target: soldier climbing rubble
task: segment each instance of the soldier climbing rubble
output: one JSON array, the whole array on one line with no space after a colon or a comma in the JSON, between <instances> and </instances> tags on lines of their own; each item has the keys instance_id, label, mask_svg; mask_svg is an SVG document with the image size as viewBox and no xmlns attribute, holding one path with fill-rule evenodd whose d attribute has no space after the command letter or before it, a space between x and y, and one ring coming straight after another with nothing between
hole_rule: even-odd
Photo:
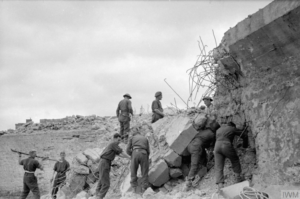
<instances>
[{"instance_id":1,"label":"soldier climbing rubble","mask_svg":"<svg viewBox=\"0 0 300 199\"><path fill-rule=\"evenodd\" d=\"M29 152L29 157L25 159L21 160L21 153L19 153L19 161L18 161L20 165L23 165L24 171L25 171L23 181L23 190L20 198L22 199L26 199L30 191L33 193L35 199L40 199L40 193L38 185L36 176L34 174L37 168L38 169L43 170L43 166L36 160L35 161L36 153L36 149L35 151L34 149Z\"/></svg>"},{"instance_id":2,"label":"soldier climbing rubble","mask_svg":"<svg viewBox=\"0 0 300 199\"><path fill-rule=\"evenodd\" d=\"M116 112L116 114L119 120L120 124L120 134L125 143L127 142L129 130L130 130L130 116L133 116L133 112L131 103L130 99L132 98L128 93L123 95L124 99L119 102Z\"/></svg>"},{"instance_id":3,"label":"soldier climbing rubble","mask_svg":"<svg viewBox=\"0 0 300 199\"><path fill-rule=\"evenodd\" d=\"M144 136L140 134L138 127L134 127L131 131L132 136L129 140L129 142L126 150L127 154L131 156L131 180L130 182L133 189L136 194L137 192L137 185L138 187L137 178L137 172L139 165L141 166L142 182L142 193L147 189L148 185L148 180L149 162L150 148L148 139Z\"/></svg>"},{"instance_id":4,"label":"soldier climbing rubble","mask_svg":"<svg viewBox=\"0 0 300 199\"><path fill-rule=\"evenodd\" d=\"M224 176L223 171L225 162L225 158L229 158L230 162L231 160L233 170L235 174L235 181L236 183L240 182L244 179L241 175L241 165L239 159L235 150L232 143L235 135L242 137L243 141L243 147L247 147L248 142L248 137L246 131L247 127L243 130L238 130L233 122L228 122L228 123L224 125L217 130L216 137L216 143L214 149L215 164L216 172L216 184L218 185L218 189L220 192L220 189L224 187Z\"/></svg>"},{"instance_id":5,"label":"soldier climbing rubble","mask_svg":"<svg viewBox=\"0 0 300 199\"><path fill-rule=\"evenodd\" d=\"M110 185L110 176L111 164L115 157L117 155L124 158L130 159L130 156L129 156L123 152L123 151L119 146L119 145L121 141L121 135L117 133L113 135L113 141L105 148L100 157L99 170L99 181L96 190L96 198L99 199L103 199L107 193L109 189Z\"/></svg>"},{"instance_id":6,"label":"soldier climbing rubble","mask_svg":"<svg viewBox=\"0 0 300 199\"><path fill-rule=\"evenodd\" d=\"M54 170L53 175L53 176L50 181L52 183L53 182L53 184L52 194L51 194L53 199L56 199L56 195L60 186L62 186L66 179L66 172L69 171L70 167L70 166L69 162L65 160L65 156L66 156L65 152L61 152L60 155L60 160L55 163L53 170ZM53 177L54 179L54 183L53 181Z\"/></svg>"}]
</instances>

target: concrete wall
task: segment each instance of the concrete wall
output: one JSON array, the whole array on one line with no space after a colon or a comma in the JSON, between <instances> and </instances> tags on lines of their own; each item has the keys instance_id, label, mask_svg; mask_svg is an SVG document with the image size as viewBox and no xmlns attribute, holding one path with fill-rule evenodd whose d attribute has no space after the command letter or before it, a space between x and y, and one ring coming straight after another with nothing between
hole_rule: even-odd
<instances>
[{"instance_id":1,"label":"concrete wall","mask_svg":"<svg viewBox=\"0 0 300 199\"><path fill-rule=\"evenodd\" d=\"M272 185L294 184L299 182L300 170L300 53L300 1L274 1L269 5L241 22L235 27L226 32L220 46L214 50L214 56L219 65L219 76L225 77L229 86L225 87L221 85L218 86L215 96L215 107L218 109L219 119L224 118L228 120L232 120L241 126L245 120L249 122L251 132L254 140L258 162L256 172L253 177L253 182L263 184Z\"/></svg>"}]
</instances>

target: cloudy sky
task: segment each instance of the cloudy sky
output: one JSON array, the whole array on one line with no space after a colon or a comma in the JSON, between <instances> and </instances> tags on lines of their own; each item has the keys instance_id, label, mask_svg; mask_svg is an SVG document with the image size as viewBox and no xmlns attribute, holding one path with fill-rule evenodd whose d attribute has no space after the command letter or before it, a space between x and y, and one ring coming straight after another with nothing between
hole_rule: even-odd
<instances>
[{"instance_id":1,"label":"cloudy sky","mask_svg":"<svg viewBox=\"0 0 300 199\"><path fill-rule=\"evenodd\" d=\"M165 83L164 78L186 100L189 94L188 76L186 70L193 66L199 53L197 41L200 35L209 50L215 47L212 29L215 33L217 42L220 42L225 31L234 26L243 19L269 4L270 0L258 1L245 0L241 1L226 1L204 0L200 1L125 1L121 2L95 1L0 1L0 130L13 129L15 123L25 122L26 118L32 118L36 122L44 118L61 118L72 115L92 115L109 116L114 115L119 101L123 98L123 94L130 93L133 97L132 104L138 114L142 105L148 111L156 91L162 91L164 96L162 103L164 107L171 106L175 97L179 108L185 108L184 104Z\"/></svg>"}]
</instances>

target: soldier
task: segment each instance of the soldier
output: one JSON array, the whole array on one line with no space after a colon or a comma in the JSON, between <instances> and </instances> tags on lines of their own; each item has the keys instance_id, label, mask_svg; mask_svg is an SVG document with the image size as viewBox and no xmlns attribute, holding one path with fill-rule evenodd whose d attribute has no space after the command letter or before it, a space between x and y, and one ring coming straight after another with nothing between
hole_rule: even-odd
<instances>
[{"instance_id":1,"label":"soldier","mask_svg":"<svg viewBox=\"0 0 300 199\"><path fill-rule=\"evenodd\" d=\"M36 160L35 161L36 154L36 150L31 150L29 153L29 157L25 159L21 160L21 153L19 153L19 164L22 165L23 165L24 171L25 171L23 181L23 189L21 197L21 199L26 199L30 191L33 193L35 199L40 199L40 192L39 190L36 176L34 175L35 171L37 168L41 170L43 170L43 166Z\"/></svg>"},{"instance_id":2,"label":"soldier","mask_svg":"<svg viewBox=\"0 0 300 199\"><path fill-rule=\"evenodd\" d=\"M120 134L126 143L128 138L128 133L130 129L130 116L134 115L133 114L132 106L131 103L130 99L133 98L129 95L131 94L125 94L123 97L125 98L119 102L116 112L118 118L120 123Z\"/></svg>"},{"instance_id":3,"label":"soldier","mask_svg":"<svg viewBox=\"0 0 300 199\"><path fill-rule=\"evenodd\" d=\"M241 167L239 159L235 150L232 144L235 135L241 136L243 140L243 146L247 148L247 138L248 140L247 134L243 133L243 136L242 133L244 131L236 129L236 125L232 122L228 122L226 126L226 124L217 130L216 137L216 143L214 149L215 160L216 176L216 184L218 184L218 188L219 190L224 187L224 176L223 172L225 160L225 158L229 158L232 164L232 168L235 174L235 179L236 183L241 182L243 179L241 175Z\"/></svg>"},{"instance_id":4,"label":"soldier","mask_svg":"<svg viewBox=\"0 0 300 199\"><path fill-rule=\"evenodd\" d=\"M54 180L52 192L52 198L55 199L56 199L56 195L60 186L62 186L66 179L66 172L69 171L70 167L70 166L69 162L65 160L65 156L66 156L65 152L61 152L60 155L60 159L59 161L55 163L54 167L53 171L54 169L53 175L50 181L52 183L54 177Z\"/></svg>"},{"instance_id":5,"label":"soldier","mask_svg":"<svg viewBox=\"0 0 300 199\"><path fill-rule=\"evenodd\" d=\"M150 123L153 123L162 118L165 116L163 112L162 106L160 100L161 102L162 96L162 92L159 91L155 93L155 95L156 99L152 102L152 111L153 113L152 118L152 122Z\"/></svg>"},{"instance_id":6,"label":"soldier","mask_svg":"<svg viewBox=\"0 0 300 199\"><path fill-rule=\"evenodd\" d=\"M207 107L205 111L208 115L209 116L213 116L214 114L214 107L212 103L213 99L210 97L207 96L203 98L204 103L206 106Z\"/></svg>"},{"instance_id":7,"label":"soldier","mask_svg":"<svg viewBox=\"0 0 300 199\"><path fill-rule=\"evenodd\" d=\"M142 182L142 192L143 192L147 189L148 185L148 180L149 162L150 148L148 140L145 136L141 135L138 128L134 127L131 132L132 132L132 136L129 140L129 142L126 150L127 154L131 156L131 185L135 193L137 193L137 185L138 187L137 178L137 172L139 165L141 166Z\"/></svg>"},{"instance_id":8,"label":"soldier","mask_svg":"<svg viewBox=\"0 0 300 199\"><path fill-rule=\"evenodd\" d=\"M96 190L97 199L103 199L108 191L110 186L110 174L111 164L117 154L118 156L125 158L130 159L130 156L129 156L123 152L123 151L119 146L119 144L121 140L121 135L117 133L113 135L113 141L106 147L100 157L99 170L99 181Z\"/></svg>"},{"instance_id":9,"label":"soldier","mask_svg":"<svg viewBox=\"0 0 300 199\"><path fill-rule=\"evenodd\" d=\"M199 131L195 137L188 146L187 149L188 151L191 155L191 165L189 173L187 177L186 188L187 190L192 186L193 182L197 184L200 179L201 178L197 175L196 175L199 169L199 165L202 167L206 167L207 163L207 155L205 149L209 147L213 143L215 139L215 135L212 130L207 128L208 129L203 130L199 130Z\"/></svg>"}]
</instances>

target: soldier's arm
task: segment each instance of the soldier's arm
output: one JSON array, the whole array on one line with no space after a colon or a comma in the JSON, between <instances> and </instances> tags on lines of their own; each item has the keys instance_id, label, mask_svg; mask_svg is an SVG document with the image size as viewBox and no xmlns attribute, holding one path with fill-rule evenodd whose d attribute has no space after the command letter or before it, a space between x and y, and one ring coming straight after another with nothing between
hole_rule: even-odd
<instances>
[{"instance_id":1,"label":"soldier's arm","mask_svg":"<svg viewBox=\"0 0 300 199\"><path fill-rule=\"evenodd\" d=\"M119 117L120 108L120 104L119 102L116 112L117 117Z\"/></svg>"},{"instance_id":2,"label":"soldier's arm","mask_svg":"<svg viewBox=\"0 0 300 199\"><path fill-rule=\"evenodd\" d=\"M130 112L133 116L133 112L132 105L131 101L128 100L128 106L129 114Z\"/></svg>"},{"instance_id":3,"label":"soldier's arm","mask_svg":"<svg viewBox=\"0 0 300 199\"><path fill-rule=\"evenodd\" d=\"M19 165L23 165L23 161L21 159L21 153L19 153L19 156L18 161Z\"/></svg>"},{"instance_id":4,"label":"soldier's arm","mask_svg":"<svg viewBox=\"0 0 300 199\"><path fill-rule=\"evenodd\" d=\"M147 145L147 150L149 157L150 155L150 145L148 140Z\"/></svg>"},{"instance_id":5,"label":"soldier's arm","mask_svg":"<svg viewBox=\"0 0 300 199\"><path fill-rule=\"evenodd\" d=\"M157 101L154 101L152 105L152 110L153 108L154 112L162 116L164 116L164 113L163 112L159 110L159 107Z\"/></svg>"},{"instance_id":6,"label":"soldier's arm","mask_svg":"<svg viewBox=\"0 0 300 199\"><path fill-rule=\"evenodd\" d=\"M132 138L130 138L128 144L127 145L126 152L130 157L132 154Z\"/></svg>"}]
</instances>

